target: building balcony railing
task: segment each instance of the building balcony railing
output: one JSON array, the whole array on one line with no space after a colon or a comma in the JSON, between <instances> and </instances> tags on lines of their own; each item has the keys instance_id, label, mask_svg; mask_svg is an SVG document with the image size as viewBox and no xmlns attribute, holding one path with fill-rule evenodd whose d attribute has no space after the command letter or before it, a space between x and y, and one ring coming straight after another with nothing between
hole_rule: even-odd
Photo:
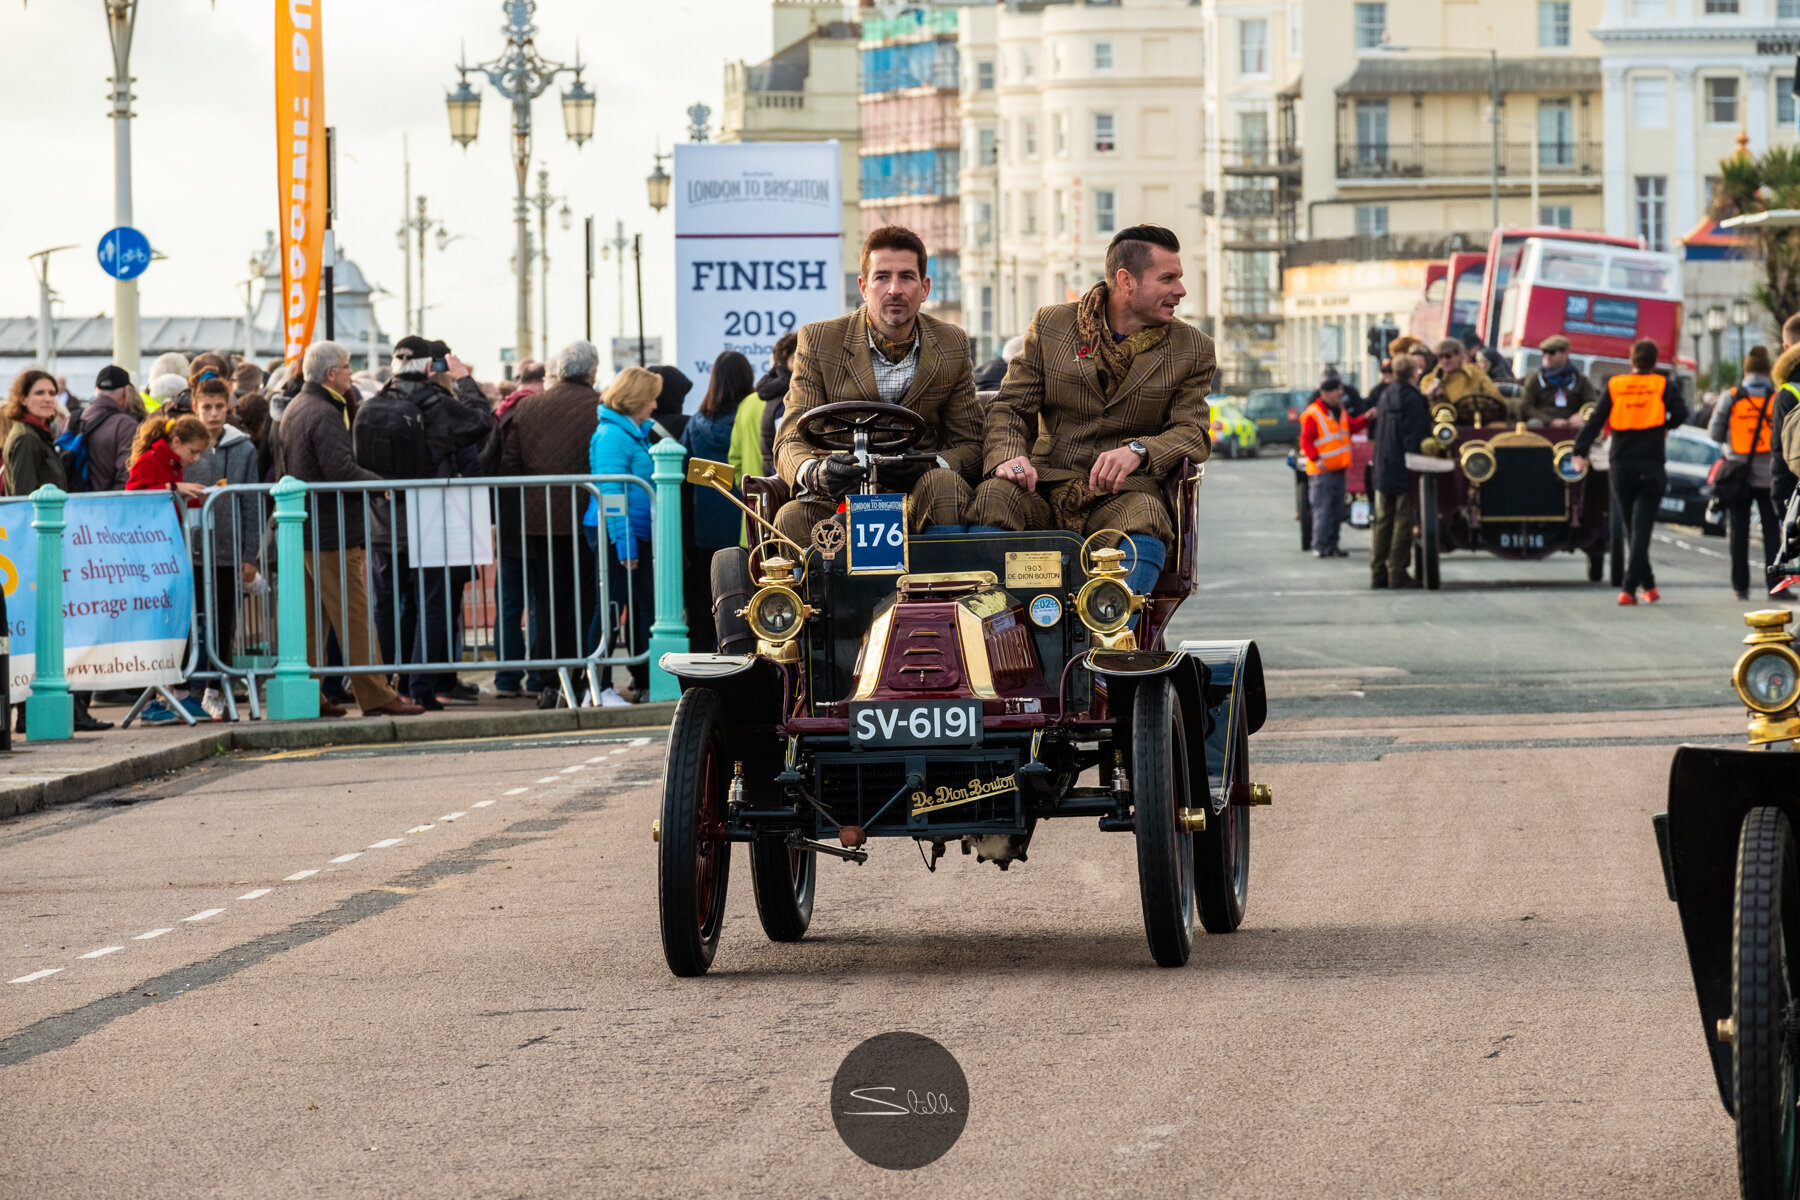
<instances>
[{"instance_id":1,"label":"building balcony railing","mask_svg":"<svg viewBox=\"0 0 1800 1200\"><path fill-rule=\"evenodd\" d=\"M1291 242L1282 248L1282 267L1289 268L1335 262L1401 260L1440 260L1452 253L1485 249L1485 238L1473 233L1450 232L1445 234L1424 236L1412 235L1351 236Z\"/></svg>"},{"instance_id":2,"label":"building balcony railing","mask_svg":"<svg viewBox=\"0 0 1800 1200\"><path fill-rule=\"evenodd\" d=\"M1337 149L1337 175L1338 179L1381 181L1488 177L1494 171L1492 142L1424 143L1378 142L1340 142ZM1539 143L1536 147L1536 173L1541 177L1586 177L1598 185L1603 165L1603 145L1599 142ZM1526 182L1532 174L1534 145L1528 142L1503 142L1499 148L1499 175L1512 182Z\"/></svg>"},{"instance_id":3,"label":"building balcony railing","mask_svg":"<svg viewBox=\"0 0 1800 1200\"><path fill-rule=\"evenodd\" d=\"M1270 288L1225 287L1221 293L1221 316L1227 318L1268 318L1277 316L1280 311L1280 298L1278 293Z\"/></svg>"},{"instance_id":4,"label":"building balcony railing","mask_svg":"<svg viewBox=\"0 0 1800 1200\"><path fill-rule=\"evenodd\" d=\"M799 109L804 108L805 93L796 91L790 92L753 92L749 94L752 107L764 109Z\"/></svg>"},{"instance_id":5,"label":"building balcony railing","mask_svg":"<svg viewBox=\"0 0 1800 1200\"><path fill-rule=\"evenodd\" d=\"M1219 143L1218 153L1222 172L1228 175L1269 175L1298 174L1302 165L1302 154L1299 147L1266 140L1224 140Z\"/></svg>"}]
</instances>

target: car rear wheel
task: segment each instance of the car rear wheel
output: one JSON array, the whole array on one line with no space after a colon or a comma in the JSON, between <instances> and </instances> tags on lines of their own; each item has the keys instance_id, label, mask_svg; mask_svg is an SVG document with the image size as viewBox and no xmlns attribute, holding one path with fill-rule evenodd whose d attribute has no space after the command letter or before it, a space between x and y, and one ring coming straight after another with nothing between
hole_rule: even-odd
<instances>
[{"instance_id":1,"label":"car rear wheel","mask_svg":"<svg viewBox=\"0 0 1800 1200\"><path fill-rule=\"evenodd\" d=\"M1800 1182L1796 1145L1796 1099L1800 1092L1791 1009L1797 994L1796 969L1800 964L1800 874L1796 868L1795 840L1787 817L1776 807L1757 807L1746 814L1740 836L1732 953L1733 1083L1741 1193L1745 1200L1790 1200Z\"/></svg>"},{"instance_id":2,"label":"car rear wheel","mask_svg":"<svg viewBox=\"0 0 1800 1200\"><path fill-rule=\"evenodd\" d=\"M1587 551L1587 578L1590 583L1598 582L1602 579L1605 568L1605 550L1596 549Z\"/></svg>"},{"instance_id":3,"label":"car rear wheel","mask_svg":"<svg viewBox=\"0 0 1800 1200\"><path fill-rule=\"evenodd\" d=\"M659 837L658 892L661 935L667 963L676 976L697 976L705 973L713 961L723 922L729 874L731 844L725 837L726 805L731 769L722 721L723 701L715 690L698 686L683 693L670 728Z\"/></svg>"},{"instance_id":4,"label":"car rear wheel","mask_svg":"<svg viewBox=\"0 0 1800 1200\"><path fill-rule=\"evenodd\" d=\"M1137 689L1133 709L1131 783L1133 792L1141 900L1147 937L1155 962L1164 967L1184 966L1190 953L1197 910L1194 837L1182 829L1181 810L1189 806L1190 774L1180 700L1172 680L1165 675L1145 679Z\"/></svg>"},{"instance_id":5,"label":"car rear wheel","mask_svg":"<svg viewBox=\"0 0 1800 1200\"><path fill-rule=\"evenodd\" d=\"M751 845L750 860L753 893L759 918L767 936L774 942L793 942L801 940L809 926L814 904L817 869L817 851L790 848L782 836L758 837Z\"/></svg>"},{"instance_id":6,"label":"car rear wheel","mask_svg":"<svg viewBox=\"0 0 1800 1200\"><path fill-rule=\"evenodd\" d=\"M1247 737L1240 722L1229 752L1233 759L1222 776L1227 798L1224 807L1209 812L1206 830L1194 836L1199 915L1206 932L1216 934L1233 933L1243 921L1247 905L1249 850L1249 807L1230 802L1231 784L1249 781Z\"/></svg>"},{"instance_id":7,"label":"car rear wheel","mask_svg":"<svg viewBox=\"0 0 1800 1200\"><path fill-rule=\"evenodd\" d=\"M1300 528L1301 551L1310 551L1312 547L1312 514L1308 484L1308 478L1303 469L1296 469L1296 492L1297 518Z\"/></svg>"},{"instance_id":8,"label":"car rear wheel","mask_svg":"<svg viewBox=\"0 0 1800 1200\"><path fill-rule=\"evenodd\" d=\"M1420 480L1419 513L1419 534L1414 546L1414 576L1423 588L1437 591L1441 585L1439 562L1440 551L1438 522L1437 487L1432 475L1421 475Z\"/></svg>"}]
</instances>

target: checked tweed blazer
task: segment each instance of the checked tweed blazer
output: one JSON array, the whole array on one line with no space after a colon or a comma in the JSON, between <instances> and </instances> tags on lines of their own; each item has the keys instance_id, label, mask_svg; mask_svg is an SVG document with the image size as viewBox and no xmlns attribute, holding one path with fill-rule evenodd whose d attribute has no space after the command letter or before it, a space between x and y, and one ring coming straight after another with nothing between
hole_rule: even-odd
<instances>
[{"instance_id":1,"label":"checked tweed blazer","mask_svg":"<svg viewBox=\"0 0 1800 1200\"><path fill-rule=\"evenodd\" d=\"M917 319L921 341L916 373L901 403L924 418L927 429L915 450L937 454L966 481L975 482L982 454L982 416L972 378L972 357L964 330L920 313ZM818 405L847 400L881 401L870 357L864 307L845 316L804 326L800 331L785 411L775 443L776 471L792 489L799 466L817 455L797 433L800 416Z\"/></svg>"},{"instance_id":2,"label":"checked tweed blazer","mask_svg":"<svg viewBox=\"0 0 1800 1200\"><path fill-rule=\"evenodd\" d=\"M1126 478L1120 490L1160 493L1164 478L1185 458L1203 462L1210 454L1210 409L1205 399L1216 371L1214 344L1209 336L1176 319L1157 347L1135 355L1130 371L1109 402L1099 384L1097 358L1078 355L1085 345L1077 330L1077 304L1066 303L1039 308L987 414L983 476L1014 457L1029 455L1043 485L1087 478L1097 455L1139 439L1150 453L1147 468Z\"/></svg>"}]
</instances>

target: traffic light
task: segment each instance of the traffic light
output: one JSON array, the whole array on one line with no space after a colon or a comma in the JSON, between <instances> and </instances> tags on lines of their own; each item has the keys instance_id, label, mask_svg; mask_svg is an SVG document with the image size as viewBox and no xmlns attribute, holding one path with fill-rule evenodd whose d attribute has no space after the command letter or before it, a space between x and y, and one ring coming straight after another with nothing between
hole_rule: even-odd
<instances>
[{"instance_id":1,"label":"traffic light","mask_svg":"<svg viewBox=\"0 0 1800 1200\"><path fill-rule=\"evenodd\" d=\"M1388 345L1401 335L1399 329L1391 324L1369 326L1367 333L1367 348L1369 357L1378 360L1388 357Z\"/></svg>"}]
</instances>

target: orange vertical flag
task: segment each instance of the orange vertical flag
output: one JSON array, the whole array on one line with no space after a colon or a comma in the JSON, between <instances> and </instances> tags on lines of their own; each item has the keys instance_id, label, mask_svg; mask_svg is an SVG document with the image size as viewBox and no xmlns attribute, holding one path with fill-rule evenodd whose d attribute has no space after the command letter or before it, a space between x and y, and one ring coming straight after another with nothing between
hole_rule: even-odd
<instances>
[{"instance_id":1,"label":"orange vertical flag","mask_svg":"<svg viewBox=\"0 0 1800 1200\"><path fill-rule=\"evenodd\" d=\"M296 363L310 343L318 308L327 205L326 144L320 0L275 0L275 66L278 178L285 358Z\"/></svg>"}]
</instances>

